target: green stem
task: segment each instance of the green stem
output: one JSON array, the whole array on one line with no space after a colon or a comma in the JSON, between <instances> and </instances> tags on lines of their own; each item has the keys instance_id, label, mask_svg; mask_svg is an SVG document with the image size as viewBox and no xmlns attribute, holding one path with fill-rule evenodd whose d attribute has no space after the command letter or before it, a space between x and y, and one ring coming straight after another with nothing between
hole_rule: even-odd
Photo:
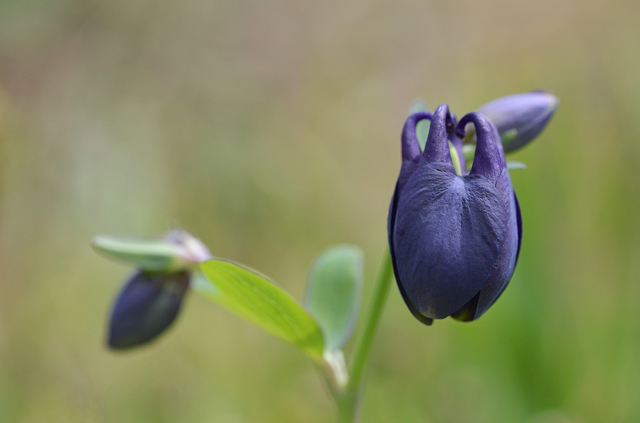
<instances>
[{"instance_id":1,"label":"green stem","mask_svg":"<svg viewBox=\"0 0 640 423\"><path fill-rule=\"evenodd\" d=\"M350 364L349 381L344 391L335 397L339 412L339 423L351 423L356 422L359 406L359 402L362 392L362 382L375 334L379 324L393 278L393 268L388 248L385 252L367 310L363 320L363 326L358 335Z\"/></svg>"},{"instance_id":2,"label":"green stem","mask_svg":"<svg viewBox=\"0 0 640 423\"><path fill-rule=\"evenodd\" d=\"M338 423L354 423L357 421L358 407L358 396L353 397L345 393L335 398L338 409Z\"/></svg>"}]
</instances>

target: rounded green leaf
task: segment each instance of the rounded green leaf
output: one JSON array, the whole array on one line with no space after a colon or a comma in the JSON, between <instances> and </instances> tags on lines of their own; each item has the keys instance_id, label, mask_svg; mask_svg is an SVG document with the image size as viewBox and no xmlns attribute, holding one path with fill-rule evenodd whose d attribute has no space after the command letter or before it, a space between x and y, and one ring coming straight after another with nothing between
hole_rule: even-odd
<instances>
[{"instance_id":1,"label":"rounded green leaf","mask_svg":"<svg viewBox=\"0 0 640 423\"><path fill-rule=\"evenodd\" d=\"M217 259L201 263L201 270L214 287L205 287L200 280L197 285L192 285L195 291L227 308L231 311L255 323L272 334L299 347L314 359L321 361L324 348L324 340L320 328L312 316L288 294L276 285L266 277L253 270L231 262Z\"/></svg>"},{"instance_id":2,"label":"rounded green leaf","mask_svg":"<svg viewBox=\"0 0 640 423\"><path fill-rule=\"evenodd\" d=\"M163 239L123 237L100 235L93 238L92 243L95 250L111 258L136 265L142 269L152 271L163 271L174 269L184 262L179 255L178 247L175 244Z\"/></svg>"},{"instance_id":3,"label":"rounded green leaf","mask_svg":"<svg viewBox=\"0 0 640 423\"><path fill-rule=\"evenodd\" d=\"M358 247L349 245L338 245L325 250L316 260L310 272L304 306L309 310L319 323L324 333L327 350L337 350L344 346L351 336L358 316L363 282L363 253Z\"/></svg>"}]
</instances>

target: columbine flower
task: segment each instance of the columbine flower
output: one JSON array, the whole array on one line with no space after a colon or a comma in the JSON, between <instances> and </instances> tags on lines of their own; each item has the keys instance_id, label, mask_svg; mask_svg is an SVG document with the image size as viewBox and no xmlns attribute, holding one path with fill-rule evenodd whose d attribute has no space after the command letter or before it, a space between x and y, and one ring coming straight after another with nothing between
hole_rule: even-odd
<instances>
[{"instance_id":1,"label":"columbine flower","mask_svg":"<svg viewBox=\"0 0 640 423\"><path fill-rule=\"evenodd\" d=\"M555 112L559 104L559 99L548 91L537 90L531 92L504 96L487 103L479 108L478 112L490 119L495 125L502 138L505 152L510 152L522 147L534 139L545 127Z\"/></svg>"},{"instance_id":2,"label":"columbine flower","mask_svg":"<svg viewBox=\"0 0 640 423\"><path fill-rule=\"evenodd\" d=\"M431 324L433 319L442 319L451 316L459 320L470 321L479 318L495 301L506 287L514 271L519 251L522 229L519 207L511 182L498 132L492 122L479 113L469 113L457 123L446 105L440 105L432 115L428 112L419 112L412 115L406 121L402 136L402 166L390 207L388 230L390 249L396 279L401 293L407 305L416 318L425 324ZM467 123L473 124L477 134L477 145L472 168L467 176L463 166L459 175L455 172L449 148L449 140L458 150L454 137L456 133L462 137ZM418 121L432 118L424 153L420 152L415 130Z\"/></svg>"}]
</instances>

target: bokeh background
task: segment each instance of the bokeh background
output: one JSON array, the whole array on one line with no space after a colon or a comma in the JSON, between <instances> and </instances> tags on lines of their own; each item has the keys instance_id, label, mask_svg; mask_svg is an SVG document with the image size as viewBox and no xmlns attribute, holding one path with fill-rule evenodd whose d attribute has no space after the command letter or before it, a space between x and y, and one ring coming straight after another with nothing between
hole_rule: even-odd
<instances>
[{"instance_id":1,"label":"bokeh background","mask_svg":"<svg viewBox=\"0 0 640 423\"><path fill-rule=\"evenodd\" d=\"M446 320L426 328L408 313L396 288L392 289L374 348L363 410L363 422L585 423L640 422L640 187L637 170L640 159L640 2L627 0L453 1L328 0L321 2L234 0L62 0L0 1L0 422L332 422L334 409L314 368L300 351L192 294L175 327L151 346L127 353L112 353L104 347L106 319L114 296L131 269L100 258L90 248L90 238L97 233L152 235L182 224L208 244L215 255L243 262L271 276L296 297L302 297L307 269L318 252L335 243L356 243L366 251L367 295L386 244L386 212L400 164L399 134L410 103L422 96L432 108L446 101L459 116L498 96L547 87L562 99L559 110L540 139L510 158L525 162L529 169L511 172L523 212L524 238L519 265L505 294L479 321L467 324Z\"/></svg>"}]
</instances>

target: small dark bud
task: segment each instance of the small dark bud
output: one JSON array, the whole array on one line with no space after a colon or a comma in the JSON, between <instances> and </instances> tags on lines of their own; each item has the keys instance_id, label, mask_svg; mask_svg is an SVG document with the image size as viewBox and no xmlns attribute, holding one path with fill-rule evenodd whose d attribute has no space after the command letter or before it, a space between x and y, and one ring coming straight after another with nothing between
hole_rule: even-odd
<instances>
[{"instance_id":1,"label":"small dark bud","mask_svg":"<svg viewBox=\"0 0 640 423\"><path fill-rule=\"evenodd\" d=\"M141 271L134 274L119 294L111 315L109 333L108 346L113 349L125 349L145 344L153 340L168 328L173 322L179 313L183 299L189 287L190 273L186 270L170 273Z\"/></svg>"}]
</instances>

